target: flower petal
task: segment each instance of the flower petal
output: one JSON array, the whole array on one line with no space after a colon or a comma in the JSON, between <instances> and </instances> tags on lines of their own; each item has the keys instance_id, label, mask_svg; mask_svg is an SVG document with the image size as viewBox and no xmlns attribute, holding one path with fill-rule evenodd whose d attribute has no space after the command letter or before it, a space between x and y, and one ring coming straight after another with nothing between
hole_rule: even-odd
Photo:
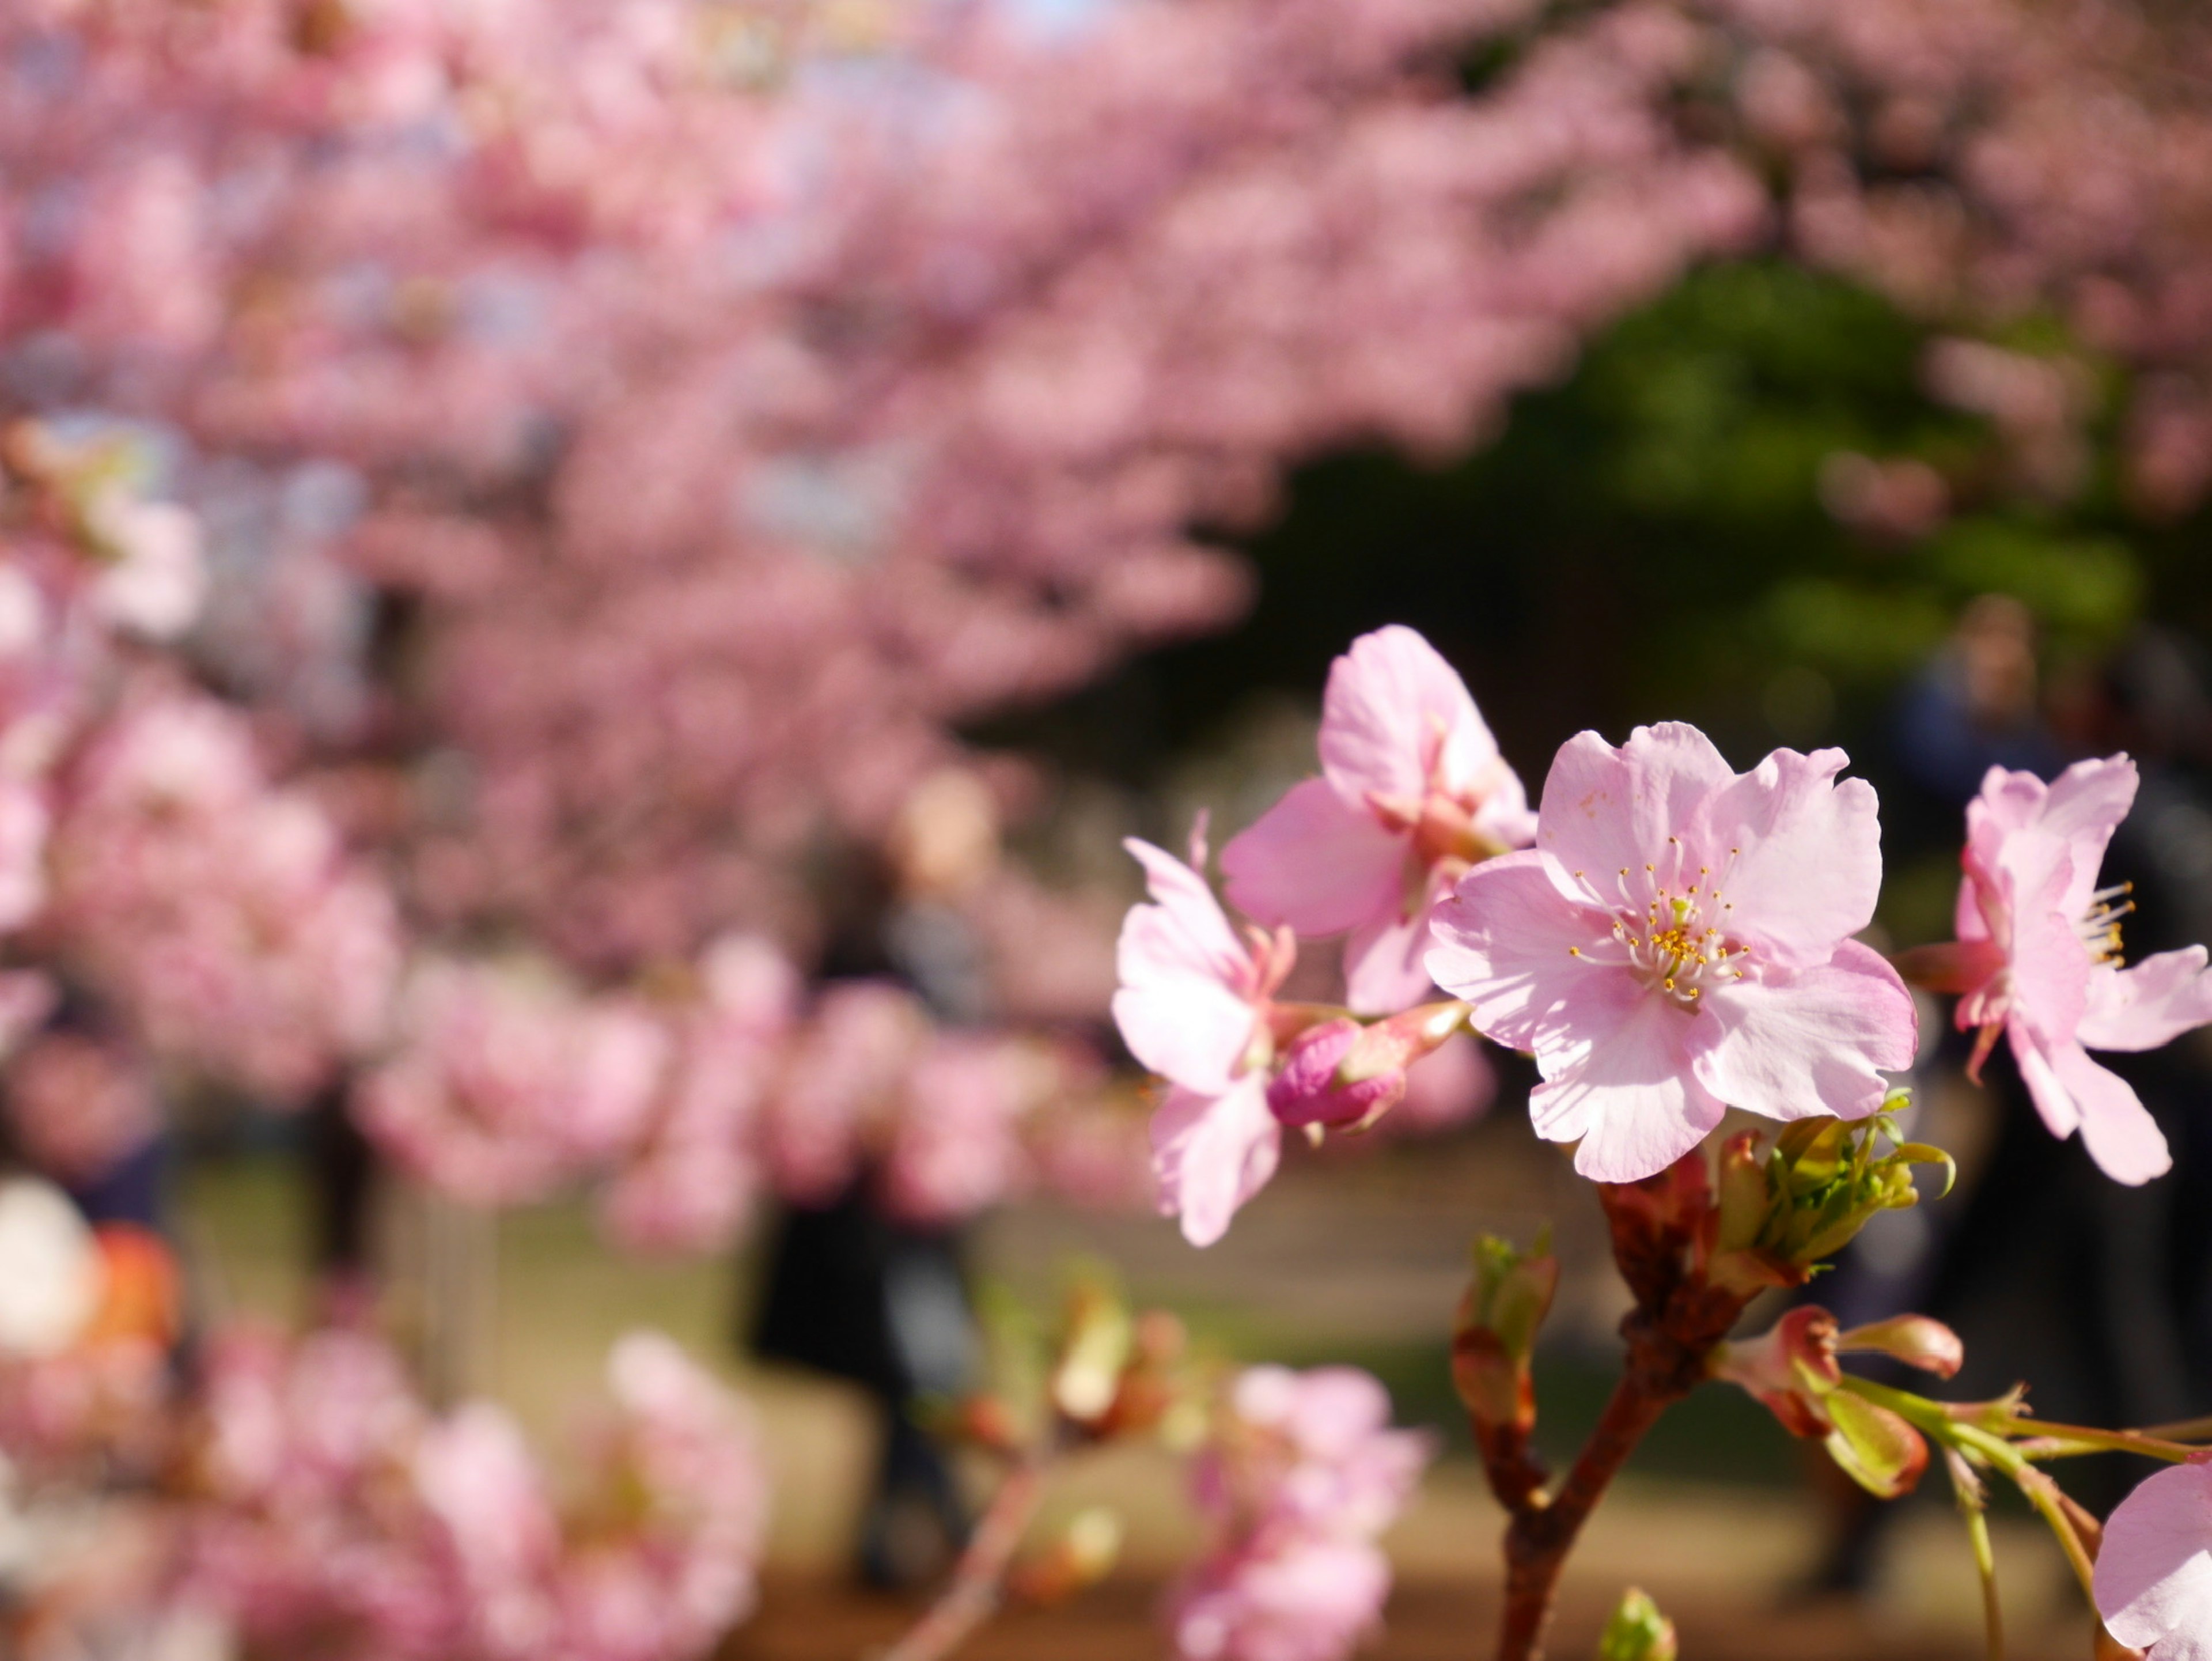
<instances>
[{"instance_id":1,"label":"flower petal","mask_svg":"<svg viewBox=\"0 0 2212 1661\"><path fill-rule=\"evenodd\" d=\"M2016 1020L2008 1020L2005 1027L2008 1043L2036 1109L2053 1135L2062 1139L2072 1135L2081 1122L2079 1106L2060 1078L2043 1041Z\"/></svg>"},{"instance_id":2,"label":"flower petal","mask_svg":"<svg viewBox=\"0 0 2212 1661\"><path fill-rule=\"evenodd\" d=\"M2075 878L2063 906L2070 918L2085 914L2111 838L2133 805L2139 782L2136 764L2124 754L2106 758L2084 760L2069 766L2049 788L2038 819L2039 827L2068 843Z\"/></svg>"},{"instance_id":3,"label":"flower petal","mask_svg":"<svg viewBox=\"0 0 2212 1661\"><path fill-rule=\"evenodd\" d=\"M2165 1173L2172 1163L2165 1137L2131 1085L2093 1059L2078 1043L2058 1047L2050 1056L2054 1071L2077 1105L2083 1144L2104 1173L2120 1183L2137 1186Z\"/></svg>"},{"instance_id":4,"label":"flower petal","mask_svg":"<svg viewBox=\"0 0 2212 1661\"><path fill-rule=\"evenodd\" d=\"M1430 763L1440 757L1444 780L1455 788L1467 788L1486 777L1498 763L1496 742L1458 674L1419 633L1401 625L1390 625L1358 638L1332 667L1324 697L1319 746L1324 773L1344 800L1363 802L1370 793L1418 798L1426 791Z\"/></svg>"},{"instance_id":5,"label":"flower petal","mask_svg":"<svg viewBox=\"0 0 2212 1661\"><path fill-rule=\"evenodd\" d=\"M1609 940L1610 916L1567 899L1552 875L1549 855L1532 850L1495 858L1473 868L1433 912L1426 968L1435 983L1474 1006L1471 1023L1479 1031L1510 1048L1537 1050L1571 1040L1571 1031L1596 1001L1617 1011L1625 995L1636 990L1626 971L1574 955Z\"/></svg>"},{"instance_id":6,"label":"flower petal","mask_svg":"<svg viewBox=\"0 0 2212 1661\"><path fill-rule=\"evenodd\" d=\"M2191 1463L2155 1472L2124 1500L2107 1519L2094 1579L2094 1602L2113 1638L2136 1649L2157 1646L2158 1661L2212 1661L2212 1469Z\"/></svg>"},{"instance_id":7,"label":"flower petal","mask_svg":"<svg viewBox=\"0 0 2212 1661\"><path fill-rule=\"evenodd\" d=\"M1121 988L1113 999L1114 1018L1133 1054L1147 1068L1191 1090L1217 1093L1225 1089L1249 1042L1256 1014L1244 988L1255 971L1203 879L1180 861L1152 845L1132 839L1125 845L1145 865L1156 904L1133 906L1124 922L1116 952Z\"/></svg>"},{"instance_id":8,"label":"flower petal","mask_svg":"<svg viewBox=\"0 0 2212 1661\"><path fill-rule=\"evenodd\" d=\"M1735 777L1725 760L1701 732L1684 723L1635 728L1626 745L1615 749L1593 731L1578 733L1559 749L1547 776L1539 812L1537 845L1572 873L1583 874L1604 894L1619 872L1639 870L1663 852L1669 837L1690 827L1705 799Z\"/></svg>"},{"instance_id":9,"label":"flower petal","mask_svg":"<svg viewBox=\"0 0 2212 1661\"><path fill-rule=\"evenodd\" d=\"M1799 968L1826 962L1837 943L1863 930L1872 919L1882 873L1878 799L1865 781L1835 778L1848 759L1839 749L1808 755L1780 749L1714 794L1705 805L1692 844L1717 873L1715 894L1730 904L1730 931L1752 944L1760 959Z\"/></svg>"},{"instance_id":10,"label":"flower petal","mask_svg":"<svg viewBox=\"0 0 2212 1661\"><path fill-rule=\"evenodd\" d=\"M1858 942L1846 940L1826 964L1734 983L1715 995L1698 1013L1711 1035L1693 1064L1703 1086L1728 1104L1784 1121L1825 1113L1853 1119L1876 1110L1888 1091L1880 1069L1907 1068L1915 1058L1917 1025L1914 1003L1896 971L1879 954Z\"/></svg>"},{"instance_id":11,"label":"flower petal","mask_svg":"<svg viewBox=\"0 0 2212 1661\"><path fill-rule=\"evenodd\" d=\"M1313 778L1293 787L1273 807L1227 844L1221 859L1230 899L1240 910L1265 924L1287 923L1300 935L1325 937L1397 914L1402 897L1408 838L1391 833L1363 806L1350 806L1326 778Z\"/></svg>"},{"instance_id":12,"label":"flower petal","mask_svg":"<svg viewBox=\"0 0 2212 1661\"><path fill-rule=\"evenodd\" d=\"M1267 1183L1279 1160L1280 1128L1267 1109L1262 1081L1256 1073L1241 1080L1224 1093L1211 1096L1180 1088L1173 1089L1152 1116L1150 1132L1162 1213L1180 1215L1182 1233L1192 1245L1205 1247L1222 1238L1234 1213Z\"/></svg>"},{"instance_id":13,"label":"flower petal","mask_svg":"<svg viewBox=\"0 0 2212 1661\"><path fill-rule=\"evenodd\" d=\"M2081 1043L2094 1050L2137 1052L2160 1047L2184 1032L2212 1022L2212 973L2207 973L2208 951L2201 945L2155 955L2123 971L2104 965L2091 970L2085 1014L2075 1030Z\"/></svg>"},{"instance_id":14,"label":"flower petal","mask_svg":"<svg viewBox=\"0 0 2212 1661\"><path fill-rule=\"evenodd\" d=\"M1590 1046L1531 1093L1531 1118L1539 1134L1555 1141L1580 1140L1575 1163L1577 1172L1597 1182L1633 1182L1665 1170L1719 1123L1725 1110L1693 1077L1682 1053L1681 1034L1686 1018L1668 1000L1649 995L1638 998L1605 1042Z\"/></svg>"},{"instance_id":15,"label":"flower petal","mask_svg":"<svg viewBox=\"0 0 2212 1661\"><path fill-rule=\"evenodd\" d=\"M1419 1003L1431 992L1433 984L1424 964L1431 940L1426 911L1411 917L1371 925L1357 931L1347 943L1345 961L1346 1006L1359 1014L1391 1015Z\"/></svg>"}]
</instances>

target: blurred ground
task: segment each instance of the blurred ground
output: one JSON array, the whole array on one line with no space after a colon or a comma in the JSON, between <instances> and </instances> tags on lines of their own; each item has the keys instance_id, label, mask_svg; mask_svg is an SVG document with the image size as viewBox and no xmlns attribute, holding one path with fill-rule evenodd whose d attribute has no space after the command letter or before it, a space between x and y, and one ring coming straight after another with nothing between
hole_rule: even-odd
<instances>
[{"instance_id":1,"label":"blurred ground","mask_svg":"<svg viewBox=\"0 0 2212 1661\"><path fill-rule=\"evenodd\" d=\"M1528 1238L1546 1214L1554 1218L1567 1273L1541 1382L1547 1441L1569 1450L1601 1401L1616 1296L1603 1260L1594 1196L1516 1125L1496 1123L1465 1137L1350 1161L1301 1159L1246 1212L1221 1246L1200 1254L1157 1220L1016 1208L994 1220L975 1242L978 1269L1043 1305L1067 1258L1083 1252L1115 1262L1137 1299L1181 1310L1201 1347L1246 1360L1353 1360L1386 1378L1404 1421L1434 1424L1449 1451L1390 1543L1401 1578L1377 1658L1479 1658L1487 1651L1498 1516L1482 1488L1449 1390L1443 1339L1473 1232L1486 1228ZM1819 1556L1820 1522L1797 1478L1801 1451L1747 1398L1711 1389L1670 1415L1597 1521L1573 1565L1556 1655L1579 1658L1623 1585L1642 1584L1679 1620L1691 1661L1966 1661L1983 1653L1972 1570L1954 1517L1932 1496L1911 1506L1888 1540L1879 1593L1861 1607L1808 1603L1796 1591ZM748 1661L848 1661L886 1641L912 1615L906 1605L850 1591L839 1571L872 1454L871 1418L857 1396L791 1372L747 1366L729 1343L750 1289L750 1263L642 1263L608 1255L580 1209L565 1205L511 1214L499 1226L498 1316L484 1384L542 1433L590 1395L610 1342L631 1327L657 1325L720 1365L757 1403L778 1494L764 1610L728 1652ZM1152 1614L1163 1585L1197 1542L1171 1456L1147 1448L1097 1456L1067 1473L1056 1507L1111 1501L1129 1524L1121 1573L1071 1606L1010 1615L973 1650L979 1661L1162 1655ZM240 1159L193 1166L184 1193L196 1266L215 1305L289 1317L301 1299L304 1210L285 1165L274 1159ZM2089 1627L2048 1537L2026 1516L1998 1518L1998 1554L2015 1658L2087 1656Z\"/></svg>"}]
</instances>

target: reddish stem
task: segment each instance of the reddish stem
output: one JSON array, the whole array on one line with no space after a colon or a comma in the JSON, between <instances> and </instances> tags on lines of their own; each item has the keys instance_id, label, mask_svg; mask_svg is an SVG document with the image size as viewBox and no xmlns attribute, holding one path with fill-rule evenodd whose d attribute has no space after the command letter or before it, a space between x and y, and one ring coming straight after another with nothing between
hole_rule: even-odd
<instances>
[{"instance_id":1,"label":"reddish stem","mask_svg":"<svg viewBox=\"0 0 2212 1661\"><path fill-rule=\"evenodd\" d=\"M960 1557L950 1585L926 1615L881 1657L879 1661L942 1661L997 1612L1002 1602L1006 1575L1041 1498L1046 1466L1042 1458L1031 1457L1015 1465L1001 1485Z\"/></svg>"}]
</instances>

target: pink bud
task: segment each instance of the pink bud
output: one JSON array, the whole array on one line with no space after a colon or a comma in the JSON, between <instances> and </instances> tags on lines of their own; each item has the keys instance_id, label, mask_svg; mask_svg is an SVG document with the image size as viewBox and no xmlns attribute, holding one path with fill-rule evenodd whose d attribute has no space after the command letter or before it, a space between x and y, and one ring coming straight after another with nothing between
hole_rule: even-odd
<instances>
[{"instance_id":1,"label":"pink bud","mask_svg":"<svg viewBox=\"0 0 2212 1661\"><path fill-rule=\"evenodd\" d=\"M1407 1088L1407 1068L1437 1049L1463 1025L1468 1006L1456 1001L1423 1005L1370 1025L1342 1016L1305 1028L1289 1042L1282 1068L1267 1091L1270 1108L1279 1121L1291 1125L1322 1124L1364 1129L1399 1101Z\"/></svg>"},{"instance_id":2,"label":"pink bud","mask_svg":"<svg viewBox=\"0 0 2212 1661\"><path fill-rule=\"evenodd\" d=\"M1836 1350L1846 1353L1873 1352L1886 1354L1912 1366L1946 1379L1954 1377L1964 1365L1963 1344L1955 1333L1945 1324L1924 1316L1907 1313L1843 1333L1836 1341Z\"/></svg>"},{"instance_id":3,"label":"pink bud","mask_svg":"<svg viewBox=\"0 0 2212 1661\"><path fill-rule=\"evenodd\" d=\"M1401 1068L1347 1083L1339 1069L1353 1053L1366 1030L1358 1021L1346 1016L1306 1029L1289 1045L1281 1070L1269 1085L1267 1101L1276 1119L1288 1125L1350 1125L1370 1121L1395 1103L1404 1092L1406 1079Z\"/></svg>"}]
</instances>

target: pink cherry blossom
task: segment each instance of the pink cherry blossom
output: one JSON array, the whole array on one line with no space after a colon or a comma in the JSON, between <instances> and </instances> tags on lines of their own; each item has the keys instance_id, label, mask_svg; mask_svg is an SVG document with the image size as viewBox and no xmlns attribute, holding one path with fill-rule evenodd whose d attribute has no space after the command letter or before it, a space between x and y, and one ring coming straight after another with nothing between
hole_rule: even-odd
<instances>
[{"instance_id":1,"label":"pink cherry blossom","mask_svg":"<svg viewBox=\"0 0 2212 1661\"><path fill-rule=\"evenodd\" d=\"M1438 983L1474 1005L1472 1025L1498 1043L1533 1052L1544 1080L1530 1098L1538 1132L1559 1142L1579 1141L1576 1169L1598 1181L1632 1182L1662 1171L1716 1127L1729 1105L1785 1120L1820 1114L1857 1118L1876 1110L1887 1092L1880 1070L1910 1065L1917 1026L1910 994L1881 956L1850 938L1871 920L1881 869L1875 794L1863 781L1836 781L1847 759L1840 751L1773 752L1753 771L1738 776L1697 728L1673 723L1638 729L1619 749L1585 732L1562 746L1545 785L1536 848L1477 865L1438 912L1429 964Z\"/></svg>"},{"instance_id":2,"label":"pink cherry blossom","mask_svg":"<svg viewBox=\"0 0 2212 1661\"><path fill-rule=\"evenodd\" d=\"M1389 1396L1370 1375L1336 1366L1299 1374L1277 1366L1249 1368L1233 1381L1210 1440L1194 1463L1194 1496L1216 1528L1214 1544L1172 1596L1170 1621L1178 1654L1188 1661L1336 1661L1377 1625L1390 1583L1389 1563L1376 1543L1409 1500L1434 1449L1428 1436L1390 1428Z\"/></svg>"},{"instance_id":3,"label":"pink cherry blossom","mask_svg":"<svg viewBox=\"0 0 2212 1661\"><path fill-rule=\"evenodd\" d=\"M2144 1652L2148 1661L2212 1661L2212 1466L2194 1460L2151 1475L2124 1500L2106 1520L2094 1579L2094 1600L2107 1630L2120 1644Z\"/></svg>"},{"instance_id":4,"label":"pink cherry blossom","mask_svg":"<svg viewBox=\"0 0 2212 1661\"><path fill-rule=\"evenodd\" d=\"M1955 1017L1961 1031L1978 1031L1974 1070L2002 1031L2042 1118L2058 1136L2080 1132L2086 1147L2108 1175L2138 1183L2163 1173L2171 1163L2163 1136L2130 1084L2089 1057L2088 1048L2132 1052L2154 1048L2212 1020L2212 977L2202 945L2155 955L2126 970L2120 967L2121 887L2098 889L2097 878L2109 840L2132 804L2138 780L2134 763L2124 756L2077 763L2048 786L2030 774L1992 769L1969 812L1954 945L1917 951L1903 960L1936 988L1962 993Z\"/></svg>"},{"instance_id":5,"label":"pink cherry blossom","mask_svg":"<svg viewBox=\"0 0 2212 1661\"><path fill-rule=\"evenodd\" d=\"M1316 937L1350 932L1345 954L1348 1005L1360 1013L1390 1014L1419 1000L1431 986L1424 964L1430 908L1475 861L1528 844L1535 830L1523 791L1456 672L1413 630L1395 624L1361 637L1331 668L1318 739L1323 774L1299 785L1223 850L1230 899L1251 916Z\"/></svg>"},{"instance_id":6,"label":"pink cherry blossom","mask_svg":"<svg viewBox=\"0 0 2212 1661\"><path fill-rule=\"evenodd\" d=\"M1271 1000L1295 961L1295 942L1288 926L1238 939L1200 873L1206 862L1202 830L1194 837L1192 865L1133 837L1124 844L1146 869L1152 904L1133 906L1125 922L1116 952L1121 986L1113 1001L1114 1019L1133 1054L1170 1086L1152 1123L1154 1159L1163 1213L1180 1215L1183 1233L1195 1245L1211 1244L1225 1232L1231 1216L1272 1177L1279 1156L1280 1129L1267 1102L1267 1074L1273 1053Z\"/></svg>"}]
</instances>

